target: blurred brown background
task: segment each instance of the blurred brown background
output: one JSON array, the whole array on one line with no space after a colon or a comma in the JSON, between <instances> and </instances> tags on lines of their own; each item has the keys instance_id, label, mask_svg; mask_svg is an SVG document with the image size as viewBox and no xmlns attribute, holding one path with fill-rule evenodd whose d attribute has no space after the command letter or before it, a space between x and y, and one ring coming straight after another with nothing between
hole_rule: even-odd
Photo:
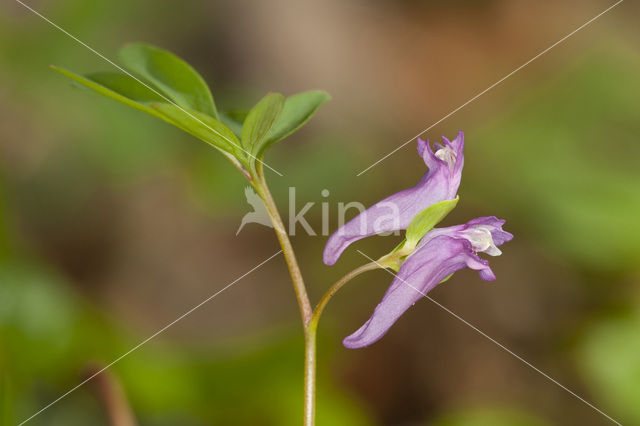
<instances>
[{"instance_id":1,"label":"blurred brown background","mask_svg":"<svg viewBox=\"0 0 640 426\"><path fill-rule=\"evenodd\" d=\"M0 259L0 364L4 423L17 424L75 385L88 362L108 363L278 250L271 229L249 224L235 237L242 215L248 211L242 178L216 151L163 123L70 85L46 66L53 63L79 72L111 69L110 65L18 4L10 0L0 4ZM640 51L639 4L626 1L424 135L432 140L464 130L467 142L461 201L446 226L489 214L507 218L506 229L517 236L491 264L499 279L490 285L464 270L430 296L620 422L640 425L640 296L638 292L640 242L639 94ZM336 219L338 201L369 204L415 183L425 171L412 143L360 176L355 175L612 4L604 1L292 1L29 1L29 5L109 58L127 41L145 41L169 49L193 64L209 83L219 109L248 108L269 90L290 94L312 88L325 89L334 97L305 128L271 151L266 162L285 174L267 176L285 217L288 187L296 187L297 203L317 202L306 217L315 229L321 229L320 201L328 201ZM367 318L392 278L379 270L351 282L329 307L320 326L319 425L604 425L612 422L429 301L422 300L401 319L384 339L366 350L348 351L339 343ZM301 417L302 331L283 259L278 257L110 369L121 382L141 425L296 425ZM321 263L324 236L305 236L301 229L293 242L314 301L342 274L366 261L352 249L332 268ZM29 422L35 425L103 424L105 419L89 383ZM398 242L382 236L357 244L372 257L388 252Z\"/></svg>"}]
</instances>

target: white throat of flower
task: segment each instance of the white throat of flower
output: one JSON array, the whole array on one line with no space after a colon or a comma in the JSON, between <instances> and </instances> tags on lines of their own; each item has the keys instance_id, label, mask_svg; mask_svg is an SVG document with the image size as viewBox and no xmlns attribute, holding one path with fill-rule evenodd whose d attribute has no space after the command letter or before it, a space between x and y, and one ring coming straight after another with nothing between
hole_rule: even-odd
<instances>
[{"instance_id":1,"label":"white throat of flower","mask_svg":"<svg viewBox=\"0 0 640 426\"><path fill-rule=\"evenodd\" d=\"M476 225L469 228L463 232L464 237L471 243L473 251L478 252L483 252L491 256L499 256L502 252L495 244L489 227L481 225Z\"/></svg>"},{"instance_id":2,"label":"white throat of flower","mask_svg":"<svg viewBox=\"0 0 640 426\"><path fill-rule=\"evenodd\" d=\"M439 159L446 162L449 166L450 169L453 169L456 161L457 154L455 150L447 146L437 150L434 155Z\"/></svg>"}]
</instances>

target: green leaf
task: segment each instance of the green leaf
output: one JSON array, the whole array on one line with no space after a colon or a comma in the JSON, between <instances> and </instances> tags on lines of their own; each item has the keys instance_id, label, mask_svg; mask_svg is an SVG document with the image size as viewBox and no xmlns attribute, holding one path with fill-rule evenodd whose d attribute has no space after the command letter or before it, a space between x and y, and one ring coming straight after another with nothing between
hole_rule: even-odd
<instances>
[{"instance_id":1,"label":"green leaf","mask_svg":"<svg viewBox=\"0 0 640 426\"><path fill-rule=\"evenodd\" d=\"M239 166L238 160L245 161L246 153L241 149L239 140L231 130L217 120L206 114L188 108L180 107L162 102L162 98L135 80L125 74L113 73L94 73L85 77L55 66L50 66L55 70L81 84L105 96L161 119L202 140L212 145L223 152L233 163Z\"/></svg>"},{"instance_id":2,"label":"green leaf","mask_svg":"<svg viewBox=\"0 0 640 426\"><path fill-rule=\"evenodd\" d=\"M175 105L164 103L154 103L150 105L155 111L172 121L175 125L188 133L206 142L221 150L231 154L240 159L246 158L245 154L240 147L240 143L233 131L219 121L206 114L191 109L176 107Z\"/></svg>"},{"instance_id":3,"label":"green leaf","mask_svg":"<svg viewBox=\"0 0 640 426\"><path fill-rule=\"evenodd\" d=\"M205 113L217 119L218 115L211 93L204 79L187 63L168 51L149 45L141 43L127 44L120 50L119 57L124 66L131 72L152 84L177 105Z\"/></svg>"},{"instance_id":4,"label":"green leaf","mask_svg":"<svg viewBox=\"0 0 640 426\"><path fill-rule=\"evenodd\" d=\"M232 111L219 112L219 120L224 124L234 131L237 136L240 136L242 131L242 126L247 115L249 111L245 111L231 110Z\"/></svg>"},{"instance_id":5,"label":"green leaf","mask_svg":"<svg viewBox=\"0 0 640 426\"><path fill-rule=\"evenodd\" d=\"M406 239L407 241L403 249L405 248L413 250L424 235L447 216L449 212L453 210L457 204L459 197L452 200L447 200L434 204L416 215L408 227L406 233Z\"/></svg>"},{"instance_id":6,"label":"green leaf","mask_svg":"<svg viewBox=\"0 0 640 426\"><path fill-rule=\"evenodd\" d=\"M307 91L291 96L286 99L284 107L278 119L272 128L267 137L266 143L260 146L260 150L255 153L259 155L272 144L281 140L293 133L307 122L311 118L321 105L332 99L328 93L321 91Z\"/></svg>"},{"instance_id":7,"label":"green leaf","mask_svg":"<svg viewBox=\"0 0 640 426\"><path fill-rule=\"evenodd\" d=\"M259 152L266 139L268 133L278 118L282 110L285 103L285 99L283 95L278 93L270 93L260 100L250 111L245 120L243 125L241 138L243 146L255 156Z\"/></svg>"},{"instance_id":8,"label":"green leaf","mask_svg":"<svg viewBox=\"0 0 640 426\"><path fill-rule=\"evenodd\" d=\"M84 75L86 78L135 101L143 103L160 102L166 102L158 93L151 90L133 78L123 73L115 72L97 72Z\"/></svg>"},{"instance_id":9,"label":"green leaf","mask_svg":"<svg viewBox=\"0 0 640 426\"><path fill-rule=\"evenodd\" d=\"M100 94L112 99L116 100L126 105L144 112L175 125L175 123L149 106L121 94L87 77L85 77L59 67L51 66L51 68L70 78L78 83L95 91ZM126 86L121 81L115 87L122 89ZM100 80L104 83L108 83L108 78L103 78ZM130 88L131 89L125 92L130 94L134 90Z\"/></svg>"}]
</instances>

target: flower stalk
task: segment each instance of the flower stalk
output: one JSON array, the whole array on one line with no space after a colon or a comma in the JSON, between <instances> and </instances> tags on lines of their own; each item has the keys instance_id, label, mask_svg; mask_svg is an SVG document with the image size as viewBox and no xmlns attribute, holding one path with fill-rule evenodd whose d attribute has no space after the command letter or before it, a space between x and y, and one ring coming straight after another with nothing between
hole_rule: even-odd
<instances>
[{"instance_id":1,"label":"flower stalk","mask_svg":"<svg viewBox=\"0 0 640 426\"><path fill-rule=\"evenodd\" d=\"M345 275L333 284L320 300L317 305L313 313L313 315L309 323L309 327L317 328L319 320L326 306L333 296L347 283L357 276L367 271L374 270L380 268L381 264L377 262L370 262L355 269Z\"/></svg>"},{"instance_id":2,"label":"flower stalk","mask_svg":"<svg viewBox=\"0 0 640 426\"><path fill-rule=\"evenodd\" d=\"M315 423L315 413L317 357L316 350L317 342L317 327L321 316L326 306L333 296L347 283L357 276L365 272L379 268L380 264L376 262L371 262L355 269L348 273L333 284L320 300L316 306L309 321L305 326L305 376L304 409L304 426L313 426Z\"/></svg>"},{"instance_id":3,"label":"flower stalk","mask_svg":"<svg viewBox=\"0 0 640 426\"><path fill-rule=\"evenodd\" d=\"M319 320L326 306L333 296L347 283L364 272L380 268L380 262L370 262L351 271L334 283L322 297L316 307L312 309L305 284L291 243L274 200L267 186L262 165L258 164L255 172L252 176L250 182L262 199L272 222L278 240L284 254L299 306L304 331L305 343L304 372L304 393L303 426L315 426L317 351L317 328Z\"/></svg>"}]
</instances>

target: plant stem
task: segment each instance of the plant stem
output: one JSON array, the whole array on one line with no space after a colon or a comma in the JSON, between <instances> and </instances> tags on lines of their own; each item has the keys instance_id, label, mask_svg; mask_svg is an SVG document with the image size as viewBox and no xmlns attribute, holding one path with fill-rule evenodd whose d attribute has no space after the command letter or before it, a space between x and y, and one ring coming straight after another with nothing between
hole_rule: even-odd
<instances>
[{"instance_id":1,"label":"plant stem","mask_svg":"<svg viewBox=\"0 0 640 426\"><path fill-rule=\"evenodd\" d=\"M264 179L263 171L260 164L257 168L257 176L253 183L256 190L263 200L268 213L272 222L277 237L284 254L285 258L293 284L301 314L303 326L306 326L312 315L312 310L311 306L301 272L297 262L295 254L288 235L274 201Z\"/></svg>"},{"instance_id":2,"label":"plant stem","mask_svg":"<svg viewBox=\"0 0 640 426\"><path fill-rule=\"evenodd\" d=\"M305 337L304 386L304 414L303 421L305 426L313 426L315 422L316 344L316 334L315 327L309 327L309 322L313 313L301 272L299 268L295 254L282 220L264 178L262 165L260 163L256 168L256 176L254 176L252 184L263 200L273 225L277 237L285 257L296 295L301 314Z\"/></svg>"},{"instance_id":3,"label":"plant stem","mask_svg":"<svg viewBox=\"0 0 640 426\"><path fill-rule=\"evenodd\" d=\"M315 426L315 420L316 383L316 370L317 360L316 345L317 329L316 325L309 323L305 328L305 350L304 373L304 401L303 426Z\"/></svg>"},{"instance_id":4,"label":"plant stem","mask_svg":"<svg viewBox=\"0 0 640 426\"><path fill-rule=\"evenodd\" d=\"M97 397L102 404L108 417L109 426L136 426L136 422L123 389L117 378L107 371L98 374L93 382L96 392ZM96 365L91 367L87 371L87 377L93 377L96 373L102 370L101 366Z\"/></svg>"},{"instance_id":5,"label":"plant stem","mask_svg":"<svg viewBox=\"0 0 640 426\"><path fill-rule=\"evenodd\" d=\"M364 272L380 268L379 264L375 262L371 262L355 269L344 276L329 288L316 307L311 318L305 327L305 364L304 371L305 383L304 387L305 391L304 396L304 426L314 426L315 422L316 377L316 352L317 328L319 320L329 300L349 281Z\"/></svg>"},{"instance_id":6,"label":"plant stem","mask_svg":"<svg viewBox=\"0 0 640 426\"><path fill-rule=\"evenodd\" d=\"M305 285L288 235L274 201L264 178L262 164L258 164L254 175L252 175L250 181L264 202L286 260L300 309L304 329L305 343L304 374L304 399L303 422L304 426L315 426L316 379L317 363L317 328L320 317L330 299L349 281L363 272L380 268L379 262L371 262L353 270L332 285L322 298L314 310L311 307Z\"/></svg>"}]
</instances>

